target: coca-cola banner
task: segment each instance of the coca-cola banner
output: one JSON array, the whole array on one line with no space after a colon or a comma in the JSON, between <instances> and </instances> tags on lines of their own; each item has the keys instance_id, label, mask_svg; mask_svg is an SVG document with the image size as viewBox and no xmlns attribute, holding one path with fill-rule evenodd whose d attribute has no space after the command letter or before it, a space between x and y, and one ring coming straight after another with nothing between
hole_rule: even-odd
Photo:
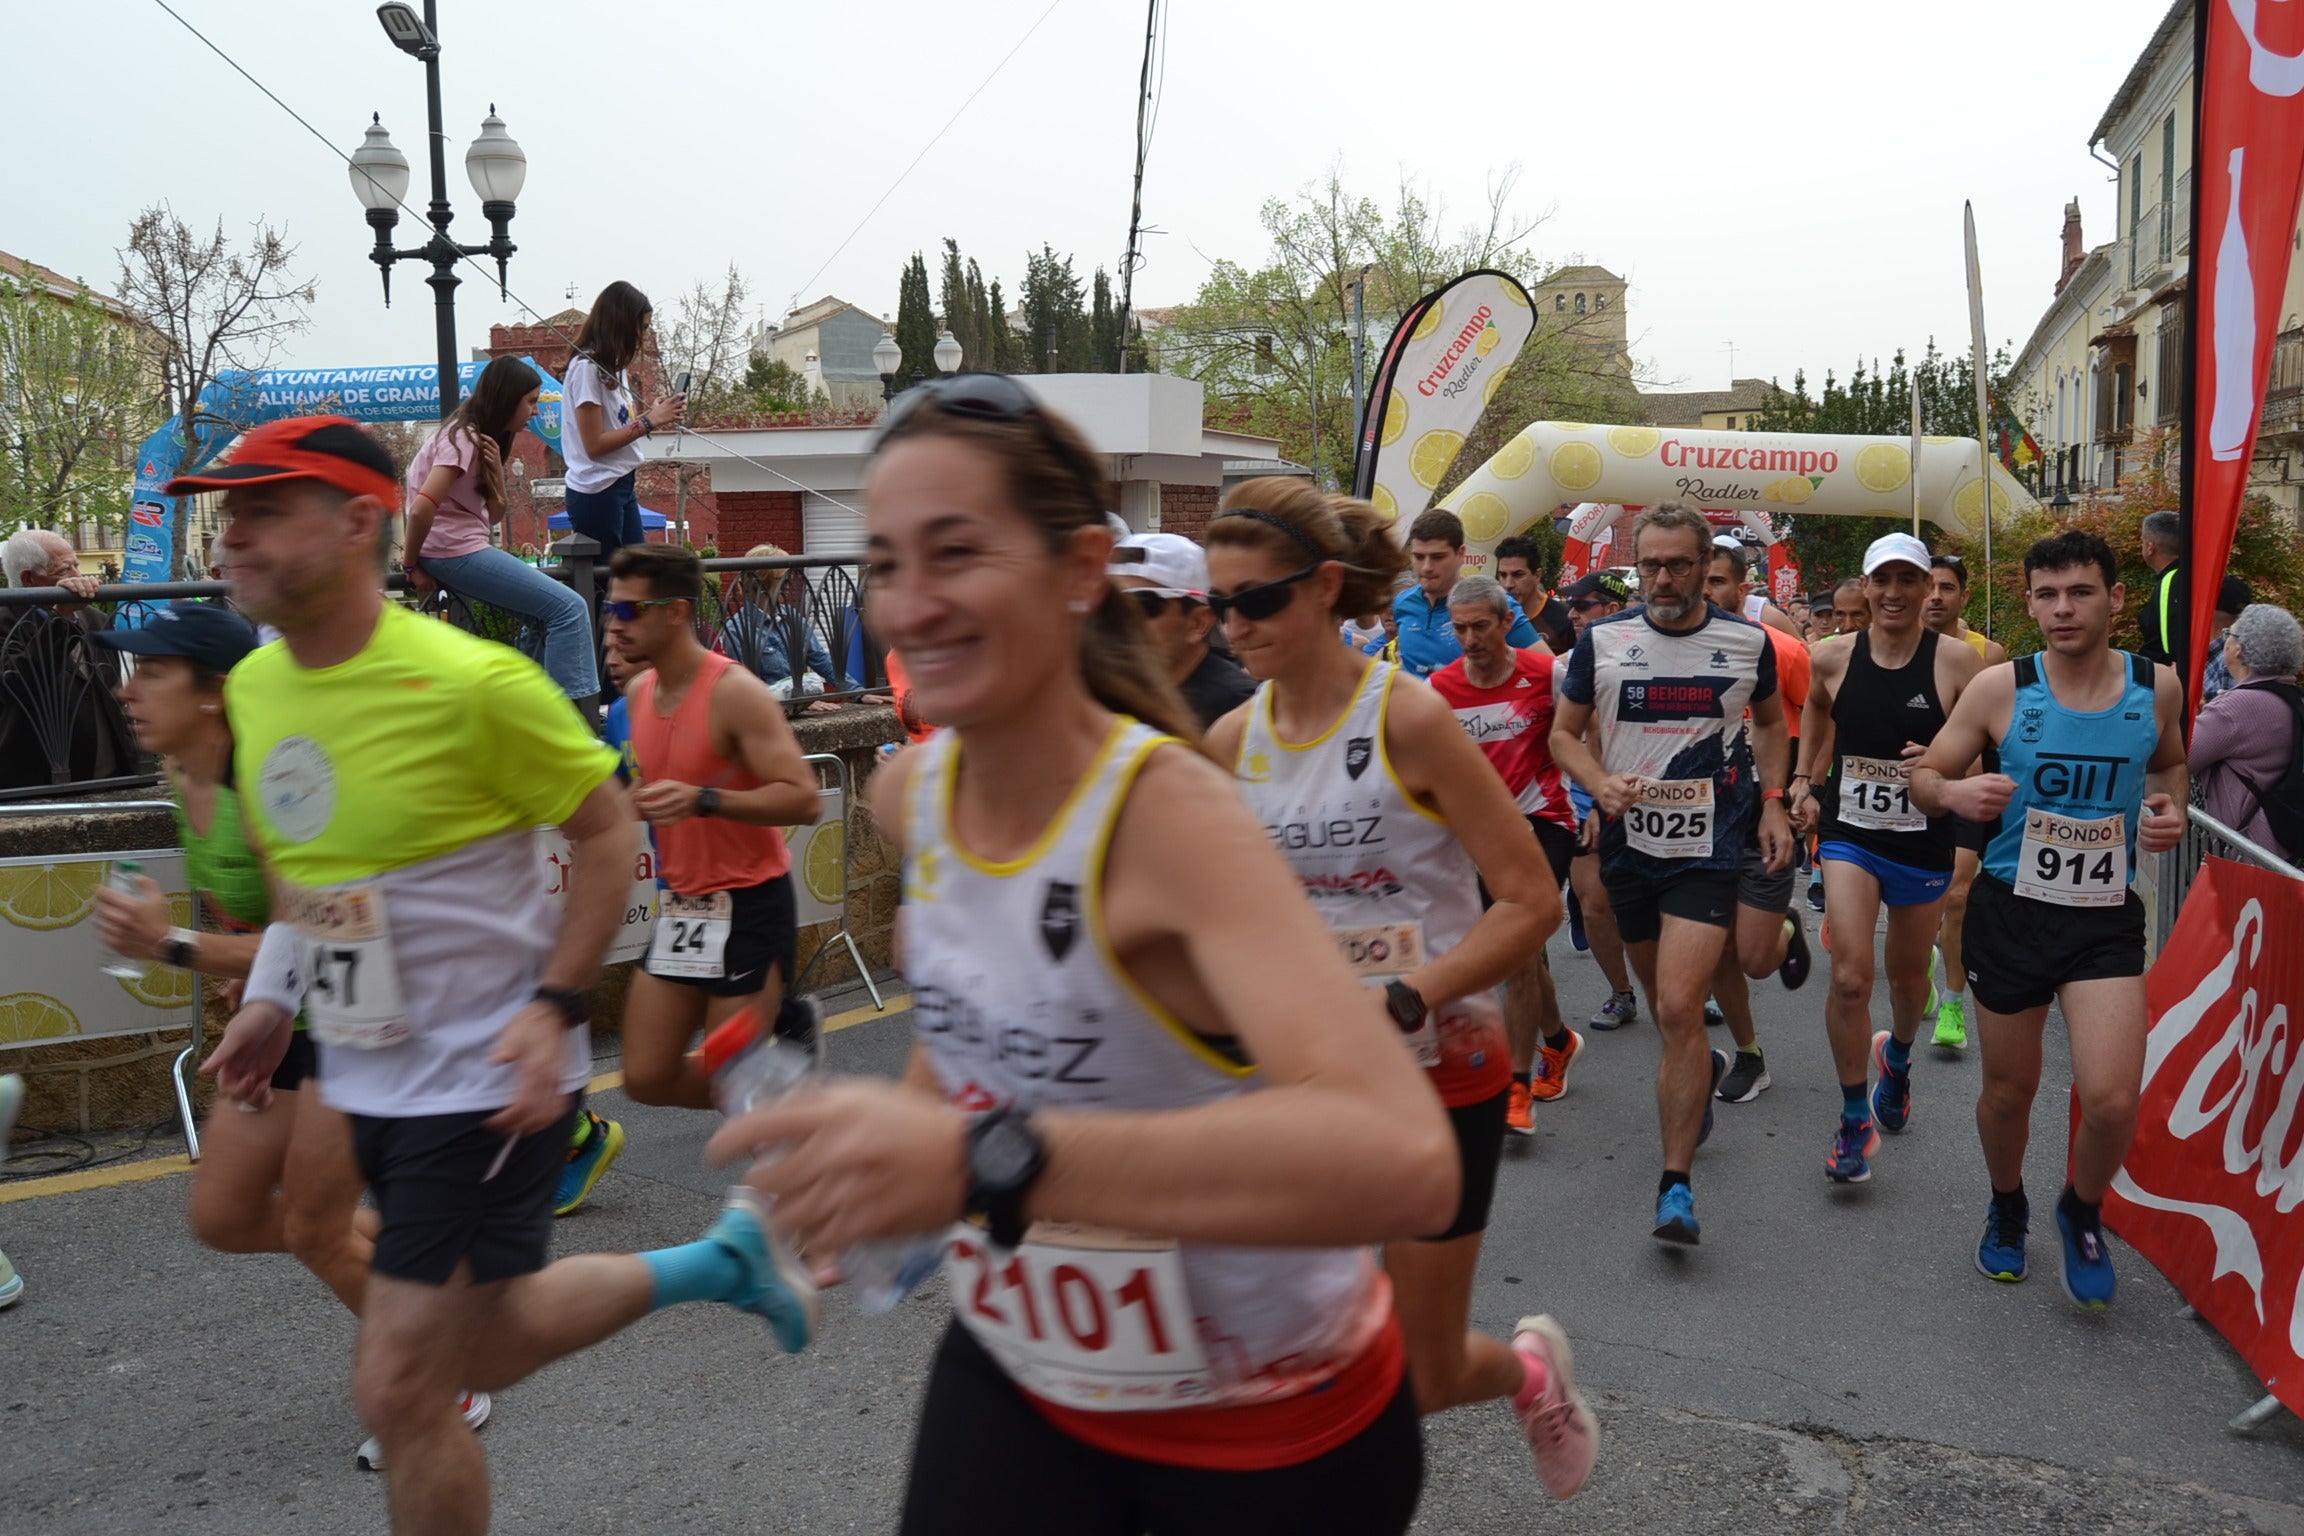
<instances>
[{"instance_id":1,"label":"coca-cola banner","mask_svg":"<svg viewBox=\"0 0 2304 1536\"><path fill-rule=\"evenodd\" d=\"M2292 1410L2304 1411L2304 1285L2304 1115L2304 883L2266 870L2210 858L2190 890L2170 939L2147 976L2150 1025L2137 1139L2104 1204L2106 1222L2157 1266L2242 1355L2264 1382Z\"/></svg>"},{"instance_id":2,"label":"coca-cola banner","mask_svg":"<svg viewBox=\"0 0 2304 1536\"><path fill-rule=\"evenodd\" d=\"M1532 333L1536 322L1532 299L1515 279L1501 271L1471 271L1417 302L1403 318L1383 353L1371 387L1355 471L1354 494L1370 499L1395 525L1395 535L1405 541L1407 527L1426 506Z\"/></svg>"},{"instance_id":3,"label":"coca-cola banner","mask_svg":"<svg viewBox=\"0 0 2304 1536\"><path fill-rule=\"evenodd\" d=\"M2304 164L2304 4L2260 4L2258 0L2200 0L2195 25L2198 52L2190 326L2192 396L2184 427L2189 547L2185 570L2191 592L2185 660L2187 698L2196 704L2213 625L2214 600L2225 572L2249 472L2292 253Z\"/></svg>"}]
</instances>

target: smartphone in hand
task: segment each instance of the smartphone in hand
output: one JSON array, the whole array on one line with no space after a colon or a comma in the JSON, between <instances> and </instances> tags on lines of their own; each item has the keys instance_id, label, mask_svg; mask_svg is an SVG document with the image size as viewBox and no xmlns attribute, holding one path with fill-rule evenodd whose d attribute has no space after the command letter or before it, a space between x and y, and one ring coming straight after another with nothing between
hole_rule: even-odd
<instances>
[{"instance_id":1,"label":"smartphone in hand","mask_svg":"<svg viewBox=\"0 0 2304 1536\"><path fill-rule=\"evenodd\" d=\"M673 392L676 396L685 397L690 393L693 379L693 371L683 371L676 376L673 387Z\"/></svg>"}]
</instances>

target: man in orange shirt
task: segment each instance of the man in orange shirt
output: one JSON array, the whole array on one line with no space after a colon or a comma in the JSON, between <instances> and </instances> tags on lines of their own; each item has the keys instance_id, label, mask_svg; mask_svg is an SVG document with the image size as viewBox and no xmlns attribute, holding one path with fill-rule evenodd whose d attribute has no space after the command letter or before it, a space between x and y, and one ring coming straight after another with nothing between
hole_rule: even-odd
<instances>
[{"instance_id":1,"label":"man in orange shirt","mask_svg":"<svg viewBox=\"0 0 2304 1536\"><path fill-rule=\"evenodd\" d=\"M1750 1007L1747 980L1777 973L1788 988L1798 989L1806 980L1813 961L1802 923L1792 909L1797 870L1792 867L1770 874L1756 849L1749 850L1740 877L1732 945L1723 952L1714 977L1713 994L1737 1046L1734 1061L1715 1094L1730 1103L1748 1102L1771 1085ZM1772 625L1761 625L1772 648L1795 756L1798 750L1796 713L1804 705L1809 688L1812 660L1800 640ZM1727 614L1742 617L1753 588L1747 551L1740 544L1718 543L1713 548L1706 579L1706 599Z\"/></svg>"}]
</instances>

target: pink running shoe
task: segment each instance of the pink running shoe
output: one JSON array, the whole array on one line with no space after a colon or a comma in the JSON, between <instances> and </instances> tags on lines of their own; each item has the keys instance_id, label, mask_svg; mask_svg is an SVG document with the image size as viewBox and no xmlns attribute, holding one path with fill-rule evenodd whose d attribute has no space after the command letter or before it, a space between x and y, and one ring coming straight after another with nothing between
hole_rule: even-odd
<instances>
[{"instance_id":1,"label":"pink running shoe","mask_svg":"<svg viewBox=\"0 0 2304 1536\"><path fill-rule=\"evenodd\" d=\"M1571 1499L1584 1487L1595 1462L1601 1438L1597 1419L1575 1386L1572 1349L1563 1330L1549 1315L1521 1319L1512 1344L1543 1377L1543 1390L1528 1396L1515 1394L1512 1406L1534 1455L1538 1475L1555 1500Z\"/></svg>"}]
</instances>

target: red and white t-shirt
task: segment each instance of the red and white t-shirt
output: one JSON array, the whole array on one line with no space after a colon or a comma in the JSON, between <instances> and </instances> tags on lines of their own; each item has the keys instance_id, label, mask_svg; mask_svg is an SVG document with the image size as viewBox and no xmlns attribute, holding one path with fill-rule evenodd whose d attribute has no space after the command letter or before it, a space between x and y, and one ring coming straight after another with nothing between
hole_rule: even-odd
<instances>
[{"instance_id":1,"label":"red and white t-shirt","mask_svg":"<svg viewBox=\"0 0 2304 1536\"><path fill-rule=\"evenodd\" d=\"M1577 821L1548 742L1555 709L1555 658L1540 650L1515 648L1513 676L1496 688L1482 688L1471 682L1464 657L1433 673L1429 682L1451 706L1460 725L1491 760L1524 814L1574 830Z\"/></svg>"}]
</instances>

